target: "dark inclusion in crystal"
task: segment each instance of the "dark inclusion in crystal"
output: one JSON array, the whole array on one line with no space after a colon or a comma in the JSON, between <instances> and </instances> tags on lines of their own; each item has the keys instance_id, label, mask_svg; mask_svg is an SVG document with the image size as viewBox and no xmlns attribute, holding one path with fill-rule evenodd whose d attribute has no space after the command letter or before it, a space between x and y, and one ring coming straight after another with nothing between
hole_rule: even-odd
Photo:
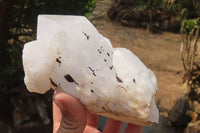
<instances>
[{"instance_id":1,"label":"dark inclusion in crystal","mask_svg":"<svg viewBox=\"0 0 200 133\"><path fill-rule=\"evenodd\" d=\"M92 71L92 73L96 78L96 75L95 70L94 70L90 67L89 66L87 67L91 70L89 71Z\"/></svg>"},{"instance_id":2,"label":"dark inclusion in crystal","mask_svg":"<svg viewBox=\"0 0 200 133\"><path fill-rule=\"evenodd\" d=\"M77 81L76 83L75 80L70 76L72 75L67 74L63 77L69 82L73 82L78 85Z\"/></svg>"},{"instance_id":3,"label":"dark inclusion in crystal","mask_svg":"<svg viewBox=\"0 0 200 133\"><path fill-rule=\"evenodd\" d=\"M113 65L109 67L111 71L113 69Z\"/></svg>"},{"instance_id":4,"label":"dark inclusion in crystal","mask_svg":"<svg viewBox=\"0 0 200 133\"><path fill-rule=\"evenodd\" d=\"M58 86L50 77L51 84L56 87L58 87Z\"/></svg>"},{"instance_id":5,"label":"dark inclusion in crystal","mask_svg":"<svg viewBox=\"0 0 200 133\"><path fill-rule=\"evenodd\" d=\"M136 83L136 81L137 80L133 79L133 82Z\"/></svg>"},{"instance_id":6,"label":"dark inclusion in crystal","mask_svg":"<svg viewBox=\"0 0 200 133\"><path fill-rule=\"evenodd\" d=\"M90 37L84 32L82 32L86 37L88 41Z\"/></svg>"},{"instance_id":7,"label":"dark inclusion in crystal","mask_svg":"<svg viewBox=\"0 0 200 133\"><path fill-rule=\"evenodd\" d=\"M123 83L123 82L117 75L116 77L117 81Z\"/></svg>"},{"instance_id":8,"label":"dark inclusion in crystal","mask_svg":"<svg viewBox=\"0 0 200 133\"><path fill-rule=\"evenodd\" d=\"M59 64L59 67L61 63L62 63L60 59L62 58L60 57L58 58L56 58L56 62L60 63Z\"/></svg>"}]
</instances>

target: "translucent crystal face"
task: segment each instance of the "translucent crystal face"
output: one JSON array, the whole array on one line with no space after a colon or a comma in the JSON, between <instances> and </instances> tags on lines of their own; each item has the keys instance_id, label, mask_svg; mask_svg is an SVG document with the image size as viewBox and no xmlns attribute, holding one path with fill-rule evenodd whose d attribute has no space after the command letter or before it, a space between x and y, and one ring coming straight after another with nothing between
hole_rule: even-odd
<instances>
[{"instance_id":1,"label":"translucent crystal face","mask_svg":"<svg viewBox=\"0 0 200 133\"><path fill-rule=\"evenodd\" d=\"M51 88L67 92L81 101L89 111L99 114L105 113L116 119L124 121L124 118L132 117L148 121L158 122L158 111L155 102L155 95L157 91L157 86L155 74L143 64L138 57L128 50L123 48L113 48L110 40L102 36L90 22L84 16L69 16L47 15L40 15L38 19L37 36L37 40L25 44L23 51L23 62L25 73L25 82L28 89L33 92L44 93Z\"/></svg>"}]
</instances>

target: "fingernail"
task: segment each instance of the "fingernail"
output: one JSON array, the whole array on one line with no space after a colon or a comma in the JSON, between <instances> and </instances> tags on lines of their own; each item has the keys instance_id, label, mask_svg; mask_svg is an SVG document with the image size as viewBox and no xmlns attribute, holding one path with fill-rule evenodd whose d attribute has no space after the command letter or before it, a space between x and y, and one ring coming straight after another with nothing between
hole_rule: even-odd
<instances>
[{"instance_id":1,"label":"fingernail","mask_svg":"<svg viewBox=\"0 0 200 133\"><path fill-rule=\"evenodd\" d=\"M59 107L62 113L65 112L65 109L62 103L56 100L54 100L55 104Z\"/></svg>"}]
</instances>

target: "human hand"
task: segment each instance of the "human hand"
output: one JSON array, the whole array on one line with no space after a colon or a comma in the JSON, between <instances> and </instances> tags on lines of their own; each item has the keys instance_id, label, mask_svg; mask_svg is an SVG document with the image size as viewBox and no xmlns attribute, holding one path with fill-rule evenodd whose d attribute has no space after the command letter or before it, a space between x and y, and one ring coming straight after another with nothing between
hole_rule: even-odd
<instances>
[{"instance_id":1,"label":"human hand","mask_svg":"<svg viewBox=\"0 0 200 133\"><path fill-rule=\"evenodd\" d=\"M73 97L65 93L58 92L60 93L55 93L53 97L53 133L101 133L98 129L98 115L96 115L89 113L79 101ZM123 126L123 122L117 121L109 118L102 133L121 133ZM132 124L128 124L127 128L125 133L142 133L143 127L141 126L136 125Z\"/></svg>"}]
</instances>

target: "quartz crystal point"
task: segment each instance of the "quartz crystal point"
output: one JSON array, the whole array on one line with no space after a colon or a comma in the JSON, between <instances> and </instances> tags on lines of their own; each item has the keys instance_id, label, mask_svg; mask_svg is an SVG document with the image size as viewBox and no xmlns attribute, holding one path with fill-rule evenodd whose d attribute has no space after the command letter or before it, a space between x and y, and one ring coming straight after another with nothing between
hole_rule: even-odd
<instances>
[{"instance_id":1,"label":"quartz crystal point","mask_svg":"<svg viewBox=\"0 0 200 133\"><path fill-rule=\"evenodd\" d=\"M51 88L55 89L57 91L62 91L71 95L80 100L89 111L96 114L131 123L142 125L149 125L153 122L158 122L159 117L159 113L155 103L155 96L157 92L157 81L154 73L143 64L138 57L128 50L124 48L113 48L110 40L101 35L91 23L84 16L71 16L49 15L39 15L38 19L37 34L37 40L25 44L23 51L23 63L25 74L25 84L30 92L44 93Z\"/></svg>"}]
</instances>

